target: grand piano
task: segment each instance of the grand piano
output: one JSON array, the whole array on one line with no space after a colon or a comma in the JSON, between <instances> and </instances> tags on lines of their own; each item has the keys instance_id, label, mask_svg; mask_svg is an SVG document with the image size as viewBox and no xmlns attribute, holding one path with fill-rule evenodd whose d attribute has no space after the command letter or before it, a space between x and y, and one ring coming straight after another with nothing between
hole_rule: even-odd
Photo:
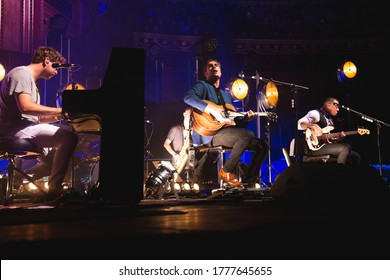
<instances>
[{"instance_id":1,"label":"grand piano","mask_svg":"<svg viewBox=\"0 0 390 280\"><path fill-rule=\"evenodd\" d=\"M93 196L98 197L108 202L123 204L131 204L138 203L143 197L143 142L143 116L145 72L145 50L136 48L112 48L109 60L101 87L97 89L75 90L63 90L62 95L62 107L64 114L68 116L68 120L77 132L100 133L99 187L95 189ZM129 135L133 135L130 139Z\"/></svg>"}]
</instances>

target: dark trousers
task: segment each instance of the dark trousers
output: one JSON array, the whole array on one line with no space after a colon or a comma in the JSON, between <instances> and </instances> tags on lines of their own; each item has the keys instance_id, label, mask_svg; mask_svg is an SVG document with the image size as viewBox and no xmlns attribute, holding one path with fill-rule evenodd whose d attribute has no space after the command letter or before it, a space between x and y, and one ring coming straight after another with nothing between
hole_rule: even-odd
<instances>
[{"instance_id":1,"label":"dark trousers","mask_svg":"<svg viewBox=\"0 0 390 280\"><path fill-rule=\"evenodd\" d=\"M223 128L215 134L211 142L211 146L223 146L231 149L230 155L225 162L223 168L225 172L234 172L235 168L237 167L244 152L248 150L254 152L247 172L244 177L253 177L259 175L260 169L267 156L269 148L268 143L259 138L255 138L253 132L245 128L240 128L232 126ZM196 169L199 173L202 168L202 161L199 162Z\"/></svg>"}]
</instances>

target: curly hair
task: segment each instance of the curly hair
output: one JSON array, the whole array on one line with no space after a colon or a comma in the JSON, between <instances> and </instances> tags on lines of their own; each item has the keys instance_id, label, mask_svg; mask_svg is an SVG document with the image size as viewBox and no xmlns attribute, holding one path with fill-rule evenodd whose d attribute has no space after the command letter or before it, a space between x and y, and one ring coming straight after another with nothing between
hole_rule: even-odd
<instances>
[{"instance_id":1,"label":"curly hair","mask_svg":"<svg viewBox=\"0 0 390 280\"><path fill-rule=\"evenodd\" d=\"M40 63L44 61L47 56L51 62L64 63L66 63L66 59L55 49L51 47L49 47L41 46L36 49L32 57L31 63Z\"/></svg>"}]
</instances>

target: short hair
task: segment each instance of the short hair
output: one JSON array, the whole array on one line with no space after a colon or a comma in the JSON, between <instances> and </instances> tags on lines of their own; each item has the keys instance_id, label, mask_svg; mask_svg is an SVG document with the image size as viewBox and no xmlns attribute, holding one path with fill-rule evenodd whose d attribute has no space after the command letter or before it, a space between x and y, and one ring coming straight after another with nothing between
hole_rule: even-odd
<instances>
[{"instance_id":1,"label":"short hair","mask_svg":"<svg viewBox=\"0 0 390 280\"><path fill-rule=\"evenodd\" d=\"M333 97L326 97L323 103L324 105L329 102L333 103L334 99L335 100L337 99Z\"/></svg>"},{"instance_id":2,"label":"short hair","mask_svg":"<svg viewBox=\"0 0 390 280\"><path fill-rule=\"evenodd\" d=\"M217 62L217 63L219 66L220 68L221 66L220 60L219 62L218 60L214 58L210 58L206 60L203 65L203 72L206 71L208 63L211 61L213 61Z\"/></svg>"},{"instance_id":3,"label":"short hair","mask_svg":"<svg viewBox=\"0 0 390 280\"><path fill-rule=\"evenodd\" d=\"M41 46L36 49L32 57L31 63L40 63L44 61L47 56L51 62L64 63L66 62L66 59L61 55L62 54L52 47Z\"/></svg>"}]
</instances>

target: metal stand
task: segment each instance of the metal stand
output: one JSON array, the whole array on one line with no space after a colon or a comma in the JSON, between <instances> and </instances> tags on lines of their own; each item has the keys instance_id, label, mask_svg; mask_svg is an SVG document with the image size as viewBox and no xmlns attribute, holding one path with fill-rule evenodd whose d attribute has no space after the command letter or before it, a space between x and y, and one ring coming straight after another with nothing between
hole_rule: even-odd
<instances>
[{"instance_id":1,"label":"metal stand","mask_svg":"<svg viewBox=\"0 0 390 280\"><path fill-rule=\"evenodd\" d=\"M163 187L161 192L158 197L158 200L162 200L163 198L163 196L167 190L169 184L170 184L174 181L170 180L166 182ZM177 190L173 187L175 186L171 186L171 189L174 194L176 199L177 199L178 201L179 197Z\"/></svg>"},{"instance_id":2,"label":"metal stand","mask_svg":"<svg viewBox=\"0 0 390 280\"><path fill-rule=\"evenodd\" d=\"M294 111L295 119L295 126L294 135L295 143L298 143L299 132L298 127L298 119L299 121L298 108L299 103L298 94L298 88L294 86L291 86L290 90L293 96L291 100L291 107ZM298 161L298 144L297 144L295 145L294 146L294 153L293 151L295 161Z\"/></svg>"},{"instance_id":3,"label":"metal stand","mask_svg":"<svg viewBox=\"0 0 390 280\"><path fill-rule=\"evenodd\" d=\"M266 131L267 142L269 146L268 155L268 166L267 164L268 172L268 182L271 186L272 182L272 169L279 173L277 169L272 165L271 154L271 138L270 127L270 123L267 119L266 127L265 125Z\"/></svg>"},{"instance_id":4,"label":"metal stand","mask_svg":"<svg viewBox=\"0 0 390 280\"><path fill-rule=\"evenodd\" d=\"M40 184L36 184L34 180L32 180L30 176L22 170L17 167L16 164L15 159L17 156L11 153L6 153L2 158L8 160L8 166L0 170L0 174L7 170L8 175L5 193L3 205L5 206L9 206L11 202L12 198L12 191L14 183L15 172L19 172L23 177L31 183L35 185L42 194L46 194L46 191L42 189L39 185ZM39 154L35 154L32 158L36 158ZM29 158L29 155L24 157ZM22 158L22 156L19 157Z\"/></svg>"},{"instance_id":5,"label":"metal stand","mask_svg":"<svg viewBox=\"0 0 390 280\"><path fill-rule=\"evenodd\" d=\"M149 166L148 168L149 160L150 156L153 156L149 149L150 141L153 134L154 129L154 125L152 121L148 120L146 117L146 115L148 111L147 107L144 107L144 163L146 162L146 164L144 164L144 194L146 193L145 185L146 181L146 177L148 176L149 172ZM147 127L148 124L152 125L151 126L151 131L149 134Z\"/></svg>"},{"instance_id":6,"label":"metal stand","mask_svg":"<svg viewBox=\"0 0 390 280\"><path fill-rule=\"evenodd\" d=\"M390 126L390 124L386 123L382 121L369 116L357 111L343 105L340 107L350 112L352 112L360 116L362 119L372 123L373 122L377 123L376 124L377 132L377 141L378 153L379 173L381 177L382 175L382 161L381 156L380 137L380 128L384 125L388 127Z\"/></svg>"},{"instance_id":7,"label":"metal stand","mask_svg":"<svg viewBox=\"0 0 390 280\"><path fill-rule=\"evenodd\" d=\"M295 136L296 142L297 144L298 132L297 124L298 118L298 89L303 89L307 90L310 88L303 86L299 85L276 80L274 79L270 79L259 76L259 74L257 70L255 76L247 76L243 74L239 74L239 77L243 78L252 79L256 80L256 89L258 92L258 85L260 80L267 83L271 81L277 85L283 85L288 86L290 87L293 94L293 97L291 101L292 108L295 110ZM258 118L257 128L258 132L257 137L260 138L260 121ZM258 100L258 110L262 109L261 108L260 100ZM271 167L269 163L269 171ZM270 173L269 176L271 176Z\"/></svg>"}]
</instances>

